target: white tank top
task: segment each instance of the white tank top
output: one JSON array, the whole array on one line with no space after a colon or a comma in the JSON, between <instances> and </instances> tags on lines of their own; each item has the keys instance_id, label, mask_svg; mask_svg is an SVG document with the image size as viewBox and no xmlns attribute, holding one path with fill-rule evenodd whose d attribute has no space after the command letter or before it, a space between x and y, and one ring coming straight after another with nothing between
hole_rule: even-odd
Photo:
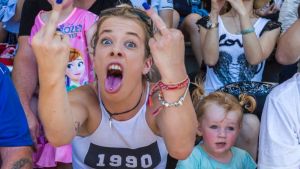
<instances>
[{"instance_id":1,"label":"white tank top","mask_svg":"<svg viewBox=\"0 0 300 169\"><path fill-rule=\"evenodd\" d=\"M84 137L76 136L73 140L72 144L73 150L73 168L78 169L88 169L92 168L103 169L125 169L129 168L148 169L165 169L167 160L167 152L163 138L154 134L148 125L146 118L146 104L148 99L149 89L149 83L147 83L147 97L144 104L136 115L130 119L125 121L118 121L112 118L112 124L110 128L109 115L104 108L100 99L100 105L102 114L102 118L99 126L91 135Z\"/></svg>"},{"instance_id":2,"label":"white tank top","mask_svg":"<svg viewBox=\"0 0 300 169\"><path fill-rule=\"evenodd\" d=\"M219 25L219 58L218 62L215 66L211 67L207 66L207 70L206 77L204 84L206 93L212 92L228 84L233 82L248 81L261 81L265 64L265 60L256 65L251 65L247 62L244 50L242 36L240 33L239 35L228 32L224 25L221 17L219 15L218 19ZM259 37L263 29L269 20L262 18L258 18L253 27L254 27L256 36Z\"/></svg>"}]
</instances>

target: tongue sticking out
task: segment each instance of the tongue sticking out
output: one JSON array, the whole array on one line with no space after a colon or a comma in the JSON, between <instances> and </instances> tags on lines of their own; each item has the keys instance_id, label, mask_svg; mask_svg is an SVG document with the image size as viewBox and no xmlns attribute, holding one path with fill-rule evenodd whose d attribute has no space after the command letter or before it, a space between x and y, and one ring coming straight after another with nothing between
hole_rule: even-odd
<instances>
[{"instance_id":1,"label":"tongue sticking out","mask_svg":"<svg viewBox=\"0 0 300 169\"><path fill-rule=\"evenodd\" d=\"M110 93L114 93L114 92L118 91L119 87L120 89L122 78L120 77L118 77L110 75L110 76L107 77L105 81L105 90Z\"/></svg>"}]
</instances>

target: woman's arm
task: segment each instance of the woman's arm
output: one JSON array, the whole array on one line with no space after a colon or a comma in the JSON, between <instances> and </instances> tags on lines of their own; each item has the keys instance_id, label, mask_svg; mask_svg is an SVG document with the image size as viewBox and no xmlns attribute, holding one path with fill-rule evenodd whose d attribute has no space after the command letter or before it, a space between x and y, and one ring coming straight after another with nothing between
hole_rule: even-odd
<instances>
[{"instance_id":1,"label":"woman's arm","mask_svg":"<svg viewBox=\"0 0 300 169\"><path fill-rule=\"evenodd\" d=\"M76 98L76 96L71 93L69 99L65 86L65 71L68 61L69 52L70 50L69 37L58 32L56 32L56 27L62 6L55 4L48 23L33 37L32 42L33 51L35 53L38 66L38 75L40 84L39 103L39 115L46 133L47 138L52 145L58 146L70 143L73 138L77 133L79 128L87 118L87 114L88 112L83 103L77 97L80 97L80 92Z\"/></svg>"},{"instance_id":2,"label":"woman's arm","mask_svg":"<svg viewBox=\"0 0 300 169\"><path fill-rule=\"evenodd\" d=\"M205 64L209 66L214 66L217 62L219 58L219 39L218 18L220 11L226 2L223 0L217 1L219 0L212 0L211 5L211 10L208 22L209 22L214 25L218 24L216 25L218 26L211 28L205 28L201 26L200 27L200 46L203 52L203 59Z\"/></svg>"},{"instance_id":3,"label":"woman's arm","mask_svg":"<svg viewBox=\"0 0 300 169\"><path fill-rule=\"evenodd\" d=\"M259 39L253 31L253 33L249 33L242 35L243 40L243 44L246 58L249 64L254 65L256 65L267 59L273 50L277 41L280 32L280 28L278 26L278 28L268 31L266 31ZM249 16L247 14L245 15L240 15L241 25L241 30L245 30L253 28L251 24Z\"/></svg>"},{"instance_id":4,"label":"woman's arm","mask_svg":"<svg viewBox=\"0 0 300 169\"><path fill-rule=\"evenodd\" d=\"M183 88L174 90L162 90L163 100L170 103L178 102L179 98L183 96L184 97L183 104L177 107L173 106L169 107L164 106L161 112L156 116L155 121L158 127L159 133L164 139L168 151L171 156L177 159L185 159L190 153L194 145L197 125L196 116L189 93L184 96L185 91L188 90L187 86ZM156 33L155 38L151 38L149 42L150 49L155 63L162 77L161 81L168 84L173 83L177 83L187 78L187 75L184 64L184 41L182 33L176 29L168 29L164 22L161 19L153 10L149 10L147 14L151 17L159 31ZM161 100L160 103L162 105Z\"/></svg>"},{"instance_id":5,"label":"woman's arm","mask_svg":"<svg viewBox=\"0 0 300 169\"><path fill-rule=\"evenodd\" d=\"M255 33L255 31L251 22L249 14L249 6L245 6L243 1L239 0L228 0L228 1L235 10L239 16L242 36L244 49L246 58L249 64L254 65L256 65L260 63L268 57L274 48L275 44L276 44L276 40L279 34L279 28L265 33L263 35L261 38L258 38Z\"/></svg>"},{"instance_id":6,"label":"woman's arm","mask_svg":"<svg viewBox=\"0 0 300 169\"><path fill-rule=\"evenodd\" d=\"M209 66L213 66L218 62L219 56L219 31L218 27L212 28L205 28L201 26L200 27L200 46L202 50L203 54L203 59L205 64ZM214 14L211 14L211 17L209 17L210 22L214 23L214 24L218 23L218 15Z\"/></svg>"},{"instance_id":7,"label":"woman's arm","mask_svg":"<svg viewBox=\"0 0 300 169\"><path fill-rule=\"evenodd\" d=\"M286 65L296 63L300 58L300 46L299 48L300 40L300 20L298 19L284 34L280 37L276 54L276 58L279 63Z\"/></svg>"}]
</instances>

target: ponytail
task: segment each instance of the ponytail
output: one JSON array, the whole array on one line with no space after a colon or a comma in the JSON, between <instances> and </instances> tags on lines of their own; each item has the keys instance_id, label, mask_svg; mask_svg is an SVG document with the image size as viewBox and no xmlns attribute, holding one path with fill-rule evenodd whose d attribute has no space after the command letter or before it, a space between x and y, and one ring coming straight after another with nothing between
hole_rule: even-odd
<instances>
[{"instance_id":1,"label":"ponytail","mask_svg":"<svg viewBox=\"0 0 300 169\"><path fill-rule=\"evenodd\" d=\"M194 107L199 107L197 106L201 101L202 100L203 100L205 94L204 90L203 83L202 79L200 77L196 77L195 82L196 83L191 83L196 87L193 91L191 96L192 98L192 100Z\"/></svg>"}]
</instances>

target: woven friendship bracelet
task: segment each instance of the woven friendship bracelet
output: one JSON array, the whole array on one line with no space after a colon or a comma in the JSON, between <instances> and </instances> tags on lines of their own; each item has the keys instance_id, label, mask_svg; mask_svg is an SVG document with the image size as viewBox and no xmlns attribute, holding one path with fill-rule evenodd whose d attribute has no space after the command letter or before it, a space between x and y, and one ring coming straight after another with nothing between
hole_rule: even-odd
<instances>
[{"instance_id":1,"label":"woven friendship bracelet","mask_svg":"<svg viewBox=\"0 0 300 169\"><path fill-rule=\"evenodd\" d=\"M161 90L170 90L181 89L187 86L190 81L188 75L183 81L176 83L172 83L168 84L161 81L158 82L158 86L159 86Z\"/></svg>"},{"instance_id":2,"label":"woven friendship bracelet","mask_svg":"<svg viewBox=\"0 0 300 169\"><path fill-rule=\"evenodd\" d=\"M241 31L241 34L244 35L255 32L255 29L252 27L245 29Z\"/></svg>"}]
</instances>

